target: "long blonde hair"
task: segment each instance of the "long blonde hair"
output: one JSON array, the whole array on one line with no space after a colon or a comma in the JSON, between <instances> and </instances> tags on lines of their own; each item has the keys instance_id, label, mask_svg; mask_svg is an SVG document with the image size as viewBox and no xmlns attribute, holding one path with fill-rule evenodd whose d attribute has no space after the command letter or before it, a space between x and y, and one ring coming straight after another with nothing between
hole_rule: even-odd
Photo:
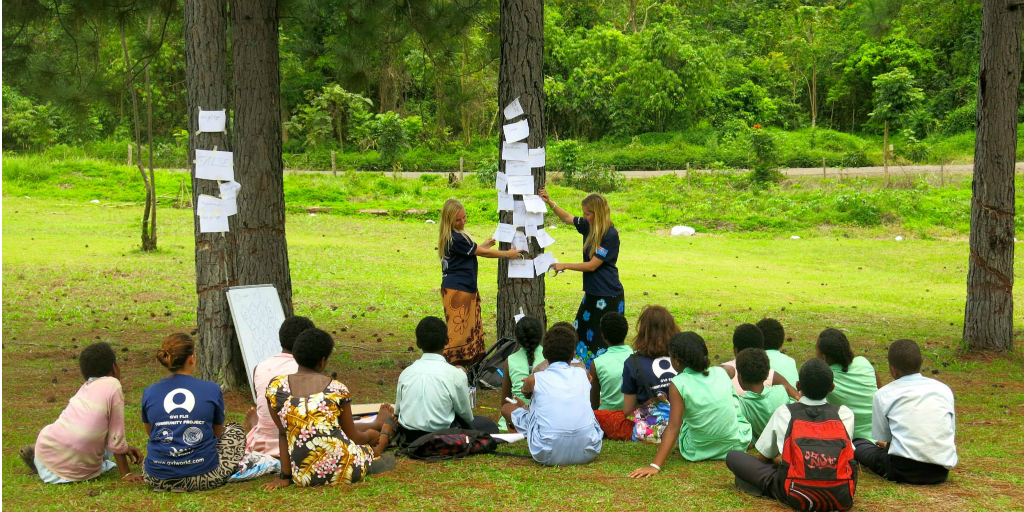
<instances>
[{"instance_id":1,"label":"long blonde hair","mask_svg":"<svg viewBox=\"0 0 1024 512\"><path fill-rule=\"evenodd\" d=\"M439 259L443 261L447 254L448 248L451 243L452 238L453 226L458 212L464 210L463 204L455 199L449 199L444 204L441 213L439 225L439 238L437 247Z\"/></svg>"},{"instance_id":2,"label":"long blonde hair","mask_svg":"<svg viewBox=\"0 0 1024 512\"><path fill-rule=\"evenodd\" d=\"M593 222L591 222L590 228L584 242L584 248L592 259L594 256L599 245L604 236L612 225L610 214L610 208L605 198L602 195L594 193L587 196L582 202L582 207L590 210L593 214Z\"/></svg>"}]
</instances>

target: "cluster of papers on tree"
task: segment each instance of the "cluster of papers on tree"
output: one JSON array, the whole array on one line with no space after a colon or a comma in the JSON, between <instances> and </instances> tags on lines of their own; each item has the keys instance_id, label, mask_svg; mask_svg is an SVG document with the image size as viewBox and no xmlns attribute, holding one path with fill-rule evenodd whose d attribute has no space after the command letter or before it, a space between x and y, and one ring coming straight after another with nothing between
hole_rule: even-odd
<instances>
[{"instance_id":1,"label":"cluster of papers on tree","mask_svg":"<svg viewBox=\"0 0 1024 512\"><path fill-rule=\"evenodd\" d=\"M195 178L218 181L220 196L202 194L197 197L196 206L196 213L200 220L200 233L221 233L229 231L228 217L237 213L237 196L242 185L234 181L233 168L233 153L229 151L218 151L216 146L211 150L197 149L195 161ZM226 132L226 111L200 111L198 117L199 133Z\"/></svg>"},{"instance_id":2,"label":"cluster of papers on tree","mask_svg":"<svg viewBox=\"0 0 1024 512\"><path fill-rule=\"evenodd\" d=\"M514 248L525 251L529 250L529 237L534 237L542 249L554 244L554 239L544 230L544 214L548 211L545 202L536 194L533 169L545 166L545 147L532 148L524 141L530 135L528 118L503 125L504 139L502 143L501 159L505 162L504 172L498 172L495 185L498 192L498 211L512 211L512 223L499 223L493 238L500 242L511 243ZM552 253L543 253L533 259L515 259L509 261L508 278L530 279L547 272L550 266L557 261ZM517 97L504 110L505 119L510 121L525 113Z\"/></svg>"}]
</instances>

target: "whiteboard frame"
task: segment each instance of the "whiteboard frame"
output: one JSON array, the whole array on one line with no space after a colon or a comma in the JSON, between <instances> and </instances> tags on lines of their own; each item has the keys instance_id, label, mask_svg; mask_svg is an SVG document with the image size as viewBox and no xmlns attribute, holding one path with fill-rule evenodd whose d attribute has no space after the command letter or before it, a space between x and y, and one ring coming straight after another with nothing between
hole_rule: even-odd
<instances>
[{"instance_id":1,"label":"whiteboard frame","mask_svg":"<svg viewBox=\"0 0 1024 512\"><path fill-rule=\"evenodd\" d=\"M255 288L266 288L268 287L274 291L274 296L278 298L275 303L278 309L281 313L281 317L286 319L279 295L274 284L261 284L259 285L249 285L228 287L226 291L226 296L232 318L232 325L239 349L242 355L254 403L255 405L257 398L254 380L254 371L255 367L260 361L249 361L237 328L238 320L230 291L237 290Z\"/></svg>"}]
</instances>

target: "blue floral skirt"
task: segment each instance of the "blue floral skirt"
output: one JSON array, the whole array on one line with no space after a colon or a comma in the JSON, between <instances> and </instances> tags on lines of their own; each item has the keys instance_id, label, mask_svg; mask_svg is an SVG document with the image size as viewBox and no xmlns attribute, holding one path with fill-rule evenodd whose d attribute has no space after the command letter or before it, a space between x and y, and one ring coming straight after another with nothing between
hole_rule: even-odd
<instances>
[{"instance_id":1,"label":"blue floral skirt","mask_svg":"<svg viewBox=\"0 0 1024 512\"><path fill-rule=\"evenodd\" d=\"M617 312L623 315L625 308L624 295L608 297L593 295L585 293L584 298L579 307L574 324L576 328L579 341L576 351L576 356L580 359L589 367L592 360L605 352L608 345L604 340L600 327L600 321L603 315L608 312Z\"/></svg>"}]
</instances>

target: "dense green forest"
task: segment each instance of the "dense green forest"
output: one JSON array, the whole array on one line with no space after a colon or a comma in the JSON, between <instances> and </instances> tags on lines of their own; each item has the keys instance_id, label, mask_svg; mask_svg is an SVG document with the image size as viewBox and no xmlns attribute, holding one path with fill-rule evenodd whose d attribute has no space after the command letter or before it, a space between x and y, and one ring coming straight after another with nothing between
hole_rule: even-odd
<instances>
[{"instance_id":1,"label":"dense green forest","mask_svg":"<svg viewBox=\"0 0 1024 512\"><path fill-rule=\"evenodd\" d=\"M567 141L602 164L631 168L676 167L688 162L703 166L743 167L760 153L751 150L761 132L779 149L778 165L863 165L880 161L879 137L886 122L898 145L895 156L911 162L951 161L973 143L981 12L979 0L550 0L545 5L545 83L547 132L556 152ZM465 156L471 169L492 165L501 121L496 100L498 58L498 0L282 0L280 26L282 115L287 165L294 167L329 167L329 151L337 152L340 165L358 168L452 169ZM137 121L144 136L151 122L157 165L184 166L187 135L181 0L80 0L52 3L33 0L3 3L3 150L34 152L67 146L122 161Z\"/></svg>"}]
</instances>

